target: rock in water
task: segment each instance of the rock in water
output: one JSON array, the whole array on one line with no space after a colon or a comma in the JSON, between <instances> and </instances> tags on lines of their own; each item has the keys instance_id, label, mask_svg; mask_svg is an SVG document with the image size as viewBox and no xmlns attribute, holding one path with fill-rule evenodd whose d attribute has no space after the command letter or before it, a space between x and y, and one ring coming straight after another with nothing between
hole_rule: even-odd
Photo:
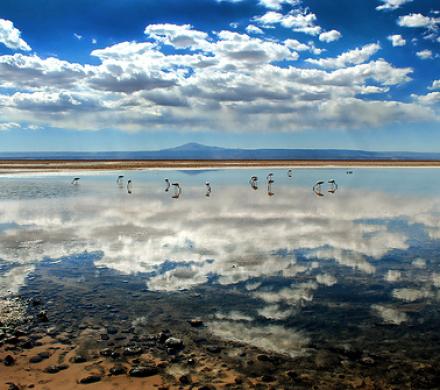
<instances>
[{"instance_id":1,"label":"rock in water","mask_svg":"<svg viewBox=\"0 0 440 390\"><path fill-rule=\"evenodd\" d=\"M129 372L129 376L134 377L147 377L155 375L159 372L158 371L157 367L153 366L136 366L138 367L133 367Z\"/></svg>"},{"instance_id":2,"label":"rock in water","mask_svg":"<svg viewBox=\"0 0 440 390\"><path fill-rule=\"evenodd\" d=\"M11 355L7 355L4 359L3 362L5 366L11 366L15 364L15 360Z\"/></svg>"},{"instance_id":3,"label":"rock in water","mask_svg":"<svg viewBox=\"0 0 440 390\"><path fill-rule=\"evenodd\" d=\"M88 376L83 378L79 380L79 383L82 384L88 384L95 383L101 381L101 376L97 375L90 375Z\"/></svg>"}]
</instances>

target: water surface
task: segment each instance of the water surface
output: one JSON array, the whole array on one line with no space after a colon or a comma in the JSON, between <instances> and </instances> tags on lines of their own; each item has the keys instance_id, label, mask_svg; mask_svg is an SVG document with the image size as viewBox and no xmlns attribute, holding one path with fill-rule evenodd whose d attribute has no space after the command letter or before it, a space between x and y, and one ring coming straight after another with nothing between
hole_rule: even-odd
<instances>
[{"instance_id":1,"label":"water surface","mask_svg":"<svg viewBox=\"0 0 440 390\"><path fill-rule=\"evenodd\" d=\"M37 296L47 303L49 316L60 329L80 329L85 326L143 327L152 333L169 328L196 349L206 344L222 345L225 350L223 358L232 368L253 376L251 365L239 365L233 352L238 348L274 355L288 362L295 361L300 375L307 371L319 383L318 372L340 372L339 382L365 375L399 387L435 388L437 372L426 374L426 366L439 362L440 236L440 171L433 169L357 169L351 175L342 169L295 169L291 178L285 170L237 170L113 172L82 174L78 185L71 185L72 174L40 175L12 175L0 177L0 295L17 294L29 298ZM202 319L204 325L196 336L186 328L187 320ZM165 177L180 184L182 194L176 199L174 186L165 192ZM249 177L258 175L258 189L251 188ZM266 176L272 171L274 183L268 190ZM324 181L320 191L311 191L318 179ZM270 373L282 383L279 370L272 367ZM329 192L331 178L339 185L335 192ZM125 175L123 185L116 184L117 175ZM129 192L126 186L128 178L133 181ZM207 195L206 180L213 190Z\"/></svg>"}]
</instances>

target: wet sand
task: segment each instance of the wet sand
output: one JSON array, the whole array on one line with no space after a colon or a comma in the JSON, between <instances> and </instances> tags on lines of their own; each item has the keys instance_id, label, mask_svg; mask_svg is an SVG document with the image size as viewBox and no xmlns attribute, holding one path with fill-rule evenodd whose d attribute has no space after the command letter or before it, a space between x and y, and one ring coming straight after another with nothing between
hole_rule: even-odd
<instances>
[{"instance_id":1,"label":"wet sand","mask_svg":"<svg viewBox=\"0 0 440 390\"><path fill-rule=\"evenodd\" d=\"M440 161L422 160L305 160L102 160L98 161L94 160L0 160L0 173L56 171L69 170L125 170L148 169L189 169L243 167L303 167L335 167L350 168L373 167L440 167Z\"/></svg>"}]
</instances>

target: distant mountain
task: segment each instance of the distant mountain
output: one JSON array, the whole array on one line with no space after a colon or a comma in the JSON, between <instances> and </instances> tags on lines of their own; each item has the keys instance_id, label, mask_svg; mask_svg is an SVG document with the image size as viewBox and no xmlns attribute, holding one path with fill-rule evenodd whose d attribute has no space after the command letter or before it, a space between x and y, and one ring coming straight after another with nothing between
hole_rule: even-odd
<instances>
[{"instance_id":1,"label":"distant mountain","mask_svg":"<svg viewBox=\"0 0 440 390\"><path fill-rule=\"evenodd\" d=\"M331 149L246 149L224 148L204 145L197 143L188 143L177 147L157 151L103 152L0 152L0 159L33 159L40 160L44 159L61 160L156 160L440 160L440 153L428 153L400 151L380 152L357 150Z\"/></svg>"}]
</instances>

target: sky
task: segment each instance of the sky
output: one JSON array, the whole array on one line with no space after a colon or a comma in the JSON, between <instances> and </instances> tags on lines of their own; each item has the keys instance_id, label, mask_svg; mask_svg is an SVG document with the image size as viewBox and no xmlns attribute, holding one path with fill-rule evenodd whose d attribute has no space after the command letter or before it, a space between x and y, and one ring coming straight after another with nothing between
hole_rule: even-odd
<instances>
[{"instance_id":1,"label":"sky","mask_svg":"<svg viewBox=\"0 0 440 390\"><path fill-rule=\"evenodd\" d=\"M48 0L0 0L0 151L74 151L153 150L194 142L226 147L259 148L322 148L384 150L440 151L440 2L436 0L84 0L69 1Z\"/></svg>"}]
</instances>

